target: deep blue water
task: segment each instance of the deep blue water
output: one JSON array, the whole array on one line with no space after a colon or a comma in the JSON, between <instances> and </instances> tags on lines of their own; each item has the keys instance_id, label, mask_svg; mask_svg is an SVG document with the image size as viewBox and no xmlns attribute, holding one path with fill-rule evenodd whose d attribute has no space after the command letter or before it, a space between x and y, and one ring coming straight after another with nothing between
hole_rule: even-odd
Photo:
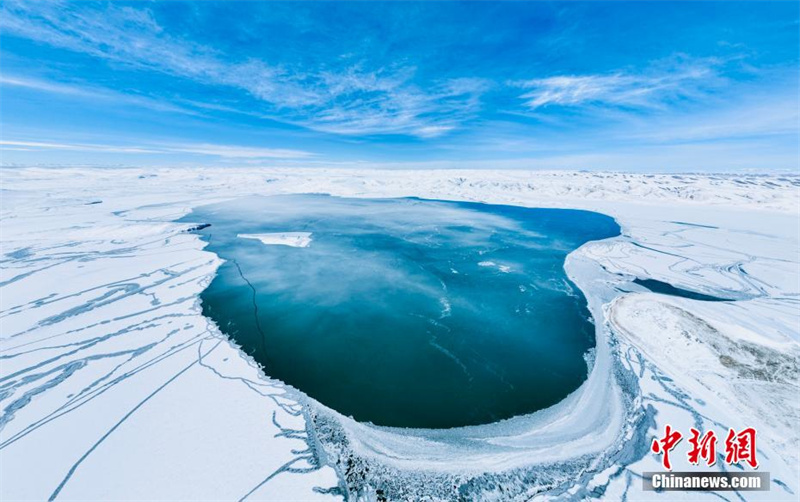
<instances>
[{"instance_id":1,"label":"deep blue water","mask_svg":"<svg viewBox=\"0 0 800 502\"><path fill-rule=\"evenodd\" d=\"M346 199L317 194L247 198L198 208L184 220L212 226L197 230L208 242L208 249L227 261L202 295L203 311L263 366L267 375L285 381L331 408L356 419L389 426L439 428L487 423L549 407L577 388L588 376L584 354L594 346L594 330L583 294L564 275L564 258L585 242L619 235L619 228L612 218L593 212L412 199ZM307 247L268 245L236 235L311 231L312 243Z\"/></svg>"}]
</instances>

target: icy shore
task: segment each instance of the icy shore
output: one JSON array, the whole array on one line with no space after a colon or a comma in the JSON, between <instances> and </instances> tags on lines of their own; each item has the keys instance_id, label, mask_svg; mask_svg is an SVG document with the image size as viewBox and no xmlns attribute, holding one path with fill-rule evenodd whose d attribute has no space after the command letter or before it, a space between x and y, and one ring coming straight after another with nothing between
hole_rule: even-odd
<instances>
[{"instance_id":1,"label":"icy shore","mask_svg":"<svg viewBox=\"0 0 800 502\"><path fill-rule=\"evenodd\" d=\"M2 176L2 272L0 286L0 499L300 499L371 496L522 499L535 495L547 498L666 499L657 493L641 491L641 472L659 470L658 459L648 452L649 440L668 423L683 430L758 427L762 470L774 479L772 492L728 493L728 498L795 500L800 492L798 449L800 327L800 176L654 175L501 171L370 171L219 169L3 169ZM586 295L597 326L597 349L589 380L563 402L542 412L490 425L441 431L398 430L355 423L266 376L199 313L198 297L220 263L178 219L196 206L241 196L313 192L354 197L416 197L593 210L614 216L623 228L622 237L585 245L568 258L567 273ZM635 278L657 280L703 294L738 299L732 302L707 302L652 293L631 282ZM675 455L676 470L692 470L682 455ZM302 245L298 239L281 240L270 244Z\"/></svg>"}]
</instances>

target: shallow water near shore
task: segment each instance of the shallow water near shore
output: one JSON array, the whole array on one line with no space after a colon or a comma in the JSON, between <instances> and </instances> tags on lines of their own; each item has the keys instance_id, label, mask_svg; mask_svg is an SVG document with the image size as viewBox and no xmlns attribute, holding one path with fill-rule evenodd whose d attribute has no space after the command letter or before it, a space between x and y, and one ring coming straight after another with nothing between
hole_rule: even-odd
<instances>
[{"instance_id":1,"label":"shallow water near shore","mask_svg":"<svg viewBox=\"0 0 800 502\"><path fill-rule=\"evenodd\" d=\"M209 244L206 249L226 260L201 296L205 315L264 367L266 374L296 387L323 404L360 421L396 427L443 428L488 423L552 406L578 387L587 377L586 356L594 346L594 328L582 293L568 280L563 267L566 255L586 242L616 236L620 230L614 219L594 212L413 199L347 199L318 194L244 198L197 208L183 220L211 226L197 230Z\"/></svg>"}]
</instances>

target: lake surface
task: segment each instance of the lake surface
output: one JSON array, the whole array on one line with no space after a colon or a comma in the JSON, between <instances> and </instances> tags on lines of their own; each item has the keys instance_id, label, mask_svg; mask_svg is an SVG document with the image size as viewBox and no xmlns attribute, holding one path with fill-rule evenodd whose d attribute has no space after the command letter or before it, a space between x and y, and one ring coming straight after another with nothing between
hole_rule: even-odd
<instances>
[{"instance_id":1,"label":"lake surface","mask_svg":"<svg viewBox=\"0 0 800 502\"><path fill-rule=\"evenodd\" d=\"M586 353L594 347L594 328L582 293L565 277L564 257L585 242L619 235L619 226L609 216L578 210L544 209L416 199L348 199L316 194L247 198L198 208L183 221L212 225L197 231L208 241L207 249L226 260L202 296L203 312L265 368L266 374L296 387L323 404L358 420L386 426L440 428L488 423L552 406L577 388L587 377Z\"/></svg>"}]
</instances>

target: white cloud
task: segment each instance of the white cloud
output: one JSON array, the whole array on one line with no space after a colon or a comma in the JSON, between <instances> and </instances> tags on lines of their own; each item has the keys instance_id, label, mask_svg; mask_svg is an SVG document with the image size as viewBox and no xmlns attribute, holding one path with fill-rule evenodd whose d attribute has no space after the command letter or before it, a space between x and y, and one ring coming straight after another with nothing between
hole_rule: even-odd
<instances>
[{"instance_id":1,"label":"white cloud","mask_svg":"<svg viewBox=\"0 0 800 502\"><path fill-rule=\"evenodd\" d=\"M75 144L44 142L26 141L0 140L0 149L4 150L7 149L44 150L78 151L97 152L126 153L161 153L160 151L148 148L139 147L89 144Z\"/></svg>"},{"instance_id":2,"label":"white cloud","mask_svg":"<svg viewBox=\"0 0 800 502\"><path fill-rule=\"evenodd\" d=\"M717 62L713 60L689 60L683 56L667 62L661 62L641 73L630 73L620 72L609 74L577 75L563 75L512 83L517 86L529 90L520 96L529 108L534 109L547 106L573 106L591 105L608 107L641 108L660 107L671 99L695 97L701 95L703 90L719 84L722 80L716 69Z\"/></svg>"},{"instance_id":3,"label":"white cloud","mask_svg":"<svg viewBox=\"0 0 800 502\"><path fill-rule=\"evenodd\" d=\"M399 134L408 134L423 138L430 138L440 136L454 129L477 114L481 105L477 94L450 88L448 81L422 92L410 84L391 87L388 91L369 98L357 98L357 106L347 99L338 99L325 109L307 119L306 123L312 128L323 131L341 134L369 134L377 132ZM364 85L363 81L357 85Z\"/></svg>"},{"instance_id":4,"label":"white cloud","mask_svg":"<svg viewBox=\"0 0 800 502\"><path fill-rule=\"evenodd\" d=\"M314 153L298 150L262 148L245 146L202 143L172 144L151 144L130 146L124 145L73 143L62 143L27 141L0 140L0 150L48 150L135 154L168 154L183 153L212 156L229 159L296 159L313 157Z\"/></svg>"},{"instance_id":5,"label":"white cloud","mask_svg":"<svg viewBox=\"0 0 800 502\"><path fill-rule=\"evenodd\" d=\"M9 34L26 38L57 47L83 53L124 65L148 69L216 85L227 85L240 88L265 101L284 103L290 105L307 104L318 100L290 79L281 78L279 71L257 60L229 64L215 50L172 37L159 26L149 10L108 4L103 8L82 8L82 3L60 2L20 2L11 0L4 3L0 26Z\"/></svg>"},{"instance_id":6,"label":"white cloud","mask_svg":"<svg viewBox=\"0 0 800 502\"><path fill-rule=\"evenodd\" d=\"M164 147L164 151L218 156L225 158L243 158L258 159L269 158L290 159L305 158L313 156L312 153L298 150L265 148L214 144L203 143L201 144L186 144L182 145L178 144Z\"/></svg>"},{"instance_id":7,"label":"white cloud","mask_svg":"<svg viewBox=\"0 0 800 502\"><path fill-rule=\"evenodd\" d=\"M112 105L132 105L159 111L166 111L198 116L198 111L193 110L160 100L133 94L125 94L100 87L81 85L74 85L26 77L0 75L0 86L8 86L28 89L42 92L66 95L94 101L102 100Z\"/></svg>"},{"instance_id":8,"label":"white cloud","mask_svg":"<svg viewBox=\"0 0 800 502\"><path fill-rule=\"evenodd\" d=\"M431 89L422 89L412 84L414 69L406 66L366 70L358 61L335 71L312 68L302 71L291 71L254 59L235 60L211 48L172 36L164 30L146 7L123 7L110 3L101 8L84 8L81 2L26 2L9 0L3 3L0 27L7 34L90 55L120 65L154 71L171 76L190 79L210 86L228 86L245 92L265 103L264 114L277 120L338 134L406 134L429 137L446 133L472 117L479 107L479 96L486 88L478 79L456 79L437 84ZM56 87L39 86L40 91L63 92Z\"/></svg>"}]
</instances>

